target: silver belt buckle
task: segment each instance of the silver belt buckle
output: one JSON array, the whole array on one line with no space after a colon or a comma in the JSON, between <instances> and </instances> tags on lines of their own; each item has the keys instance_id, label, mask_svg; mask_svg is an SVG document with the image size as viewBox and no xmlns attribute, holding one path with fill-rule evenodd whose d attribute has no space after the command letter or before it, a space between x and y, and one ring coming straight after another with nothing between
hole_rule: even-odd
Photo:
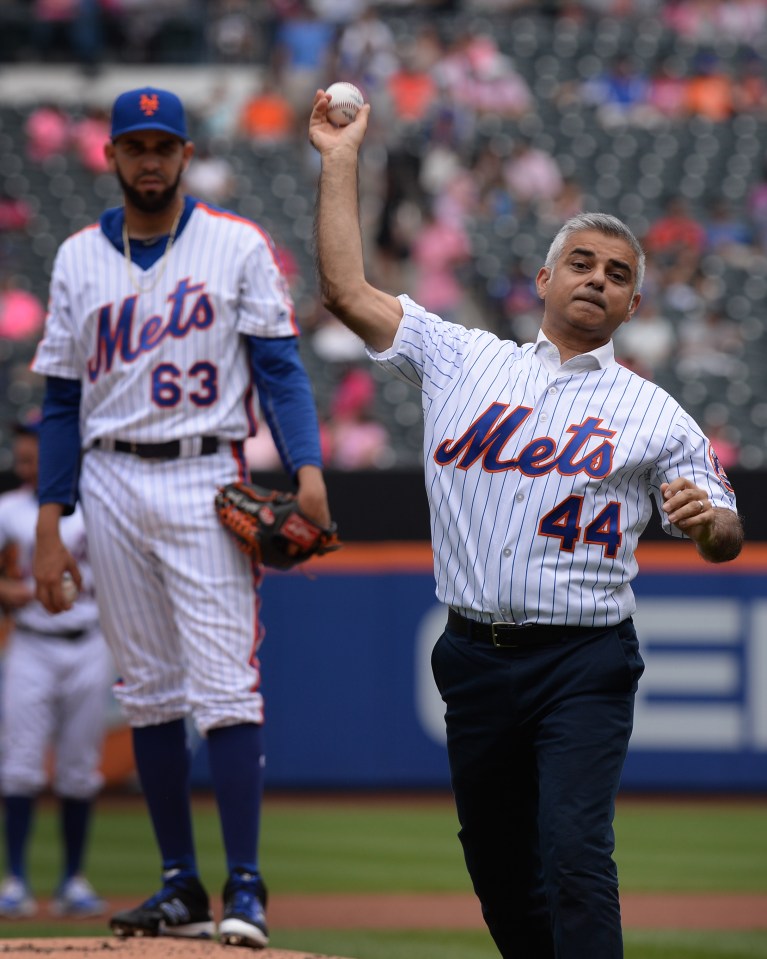
<instances>
[{"instance_id":1,"label":"silver belt buckle","mask_svg":"<svg viewBox=\"0 0 767 959\"><path fill-rule=\"evenodd\" d=\"M493 622L491 625L491 637L493 645L497 648L511 648L517 646L519 643L511 642L503 642L504 634L508 632L513 634L513 631L523 628L520 624L504 622Z\"/></svg>"}]
</instances>

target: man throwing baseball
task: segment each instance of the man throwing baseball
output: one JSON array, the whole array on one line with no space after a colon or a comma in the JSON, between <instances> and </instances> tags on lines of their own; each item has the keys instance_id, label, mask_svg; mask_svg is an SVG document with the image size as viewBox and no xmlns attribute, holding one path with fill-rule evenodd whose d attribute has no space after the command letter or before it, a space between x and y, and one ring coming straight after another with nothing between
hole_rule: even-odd
<instances>
[{"instance_id":1,"label":"man throwing baseball","mask_svg":"<svg viewBox=\"0 0 767 959\"><path fill-rule=\"evenodd\" d=\"M222 943L260 948L267 944L266 895L257 855L263 757L261 737L263 710L257 652L262 636L259 597L260 567L243 554L217 518L213 501L218 488L247 476L242 442L256 427L251 403L253 383L304 515L326 528L330 520L312 391L299 357L293 305L269 236L252 222L184 195L179 184L193 152L180 99L169 91L147 87L123 93L115 100L106 157L124 193L124 206L105 212L99 222L64 241L54 264L46 329L32 367L47 378L42 431L36 565L37 595L50 612L63 610L62 573L81 577L74 558L59 537L59 518L82 499L102 623L121 678L115 691L132 727L136 764L162 859L163 887L136 908L116 914L110 924L117 936L150 935L209 937L215 932L208 895L198 875L192 831L185 718L192 717L206 741L228 867L219 934Z\"/></svg>"},{"instance_id":2,"label":"man throwing baseball","mask_svg":"<svg viewBox=\"0 0 767 959\"><path fill-rule=\"evenodd\" d=\"M434 677L446 705L448 754L465 858L489 930L505 959L619 959L623 952L613 828L614 805L632 726L634 696L643 667L632 617L636 605L630 583L638 571L634 552L655 501L668 534L692 539L702 558L714 564L735 559L744 537L733 492L713 449L699 427L667 393L616 363L610 337L639 307L645 255L629 228L612 216L588 212L570 219L555 236L536 281L544 314L537 342L521 345L444 321L404 295L396 299L366 282L358 217L357 163L371 108L364 105L353 123L338 129L327 121L328 97L317 91L308 135L322 157L317 228L320 280L324 304L367 343L370 357L421 391L424 414L424 459L431 520L437 597L449 607L446 627L432 654Z\"/></svg>"}]
</instances>

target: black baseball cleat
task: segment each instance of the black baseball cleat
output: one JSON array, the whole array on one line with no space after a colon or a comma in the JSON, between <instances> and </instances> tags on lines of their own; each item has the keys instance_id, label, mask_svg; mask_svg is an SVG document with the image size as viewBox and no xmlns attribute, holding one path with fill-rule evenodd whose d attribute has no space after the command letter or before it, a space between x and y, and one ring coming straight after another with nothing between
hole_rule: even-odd
<instances>
[{"instance_id":1,"label":"black baseball cleat","mask_svg":"<svg viewBox=\"0 0 767 959\"><path fill-rule=\"evenodd\" d=\"M219 939L222 945L240 946L258 949L265 948L269 941L265 913L267 891L260 877L241 871L235 871L228 880L223 891L224 908L222 921L219 925Z\"/></svg>"},{"instance_id":2,"label":"black baseball cleat","mask_svg":"<svg viewBox=\"0 0 767 959\"><path fill-rule=\"evenodd\" d=\"M197 877L193 876L180 877L165 874L163 888L136 908L118 912L110 920L110 928L116 937L145 937L167 936L208 939L213 937L215 929L208 896Z\"/></svg>"}]
</instances>

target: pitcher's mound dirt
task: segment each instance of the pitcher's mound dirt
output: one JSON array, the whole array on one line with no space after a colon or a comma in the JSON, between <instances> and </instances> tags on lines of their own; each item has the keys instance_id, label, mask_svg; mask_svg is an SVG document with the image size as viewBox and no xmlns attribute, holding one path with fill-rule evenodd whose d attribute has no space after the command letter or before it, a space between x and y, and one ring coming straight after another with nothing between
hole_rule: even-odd
<instances>
[{"instance_id":1,"label":"pitcher's mound dirt","mask_svg":"<svg viewBox=\"0 0 767 959\"><path fill-rule=\"evenodd\" d=\"M110 938L29 939L0 940L0 959L95 959L247 959L251 957L259 959L343 959L339 957L321 956L314 952L301 952L267 949L259 951L229 947L210 942L159 937L122 939Z\"/></svg>"}]
</instances>

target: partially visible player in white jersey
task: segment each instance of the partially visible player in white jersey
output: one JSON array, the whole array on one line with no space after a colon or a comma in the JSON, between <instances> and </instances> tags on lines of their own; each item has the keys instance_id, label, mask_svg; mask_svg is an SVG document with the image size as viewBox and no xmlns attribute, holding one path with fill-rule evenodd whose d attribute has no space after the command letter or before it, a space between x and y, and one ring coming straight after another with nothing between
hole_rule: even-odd
<instances>
[{"instance_id":1,"label":"partially visible player in white jersey","mask_svg":"<svg viewBox=\"0 0 767 959\"><path fill-rule=\"evenodd\" d=\"M51 749L55 758L51 788L58 799L62 848L61 876L50 908L54 915L85 918L100 915L107 908L83 874L94 800L104 781L100 769L110 687L113 676L110 654L101 634L82 516L78 508L62 522L62 539L79 564L83 583L71 607L54 617L34 597L33 562L37 516L38 418L31 416L15 424L13 447L14 471L21 485L0 496L0 607L11 623L2 668L2 690L0 694L0 787L4 809L5 877L0 885L0 918L28 918L38 911L29 872L28 854L38 796L48 784L48 760Z\"/></svg>"},{"instance_id":2,"label":"partially visible player in white jersey","mask_svg":"<svg viewBox=\"0 0 767 959\"><path fill-rule=\"evenodd\" d=\"M36 565L38 596L51 612L62 609L61 576L67 569L79 583L77 565L58 537L59 517L72 509L78 496L83 502L102 621L121 678L115 692L133 729L134 754L162 860L163 887L139 906L119 913L110 920L114 934L211 937L215 932L208 893L199 876L192 832L186 718L192 717L206 741L228 866L219 934L222 943L260 948L267 944L266 890L258 864L258 841L263 759L261 732L263 709L257 653L262 636L259 595L260 573L219 523L212 503L218 487L247 475L242 443L255 429L253 386L304 513L324 526L330 521L313 393L298 352L294 307L271 238L255 223L182 194L181 181L193 152L181 100L169 91L144 87L121 94L114 103L107 159L121 186L125 203L64 242L54 262L47 323L32 368L47 377L41 436L41 480Z\"/></svg>"},{"instance_id":3,"label":"partially visible player in white jersey","mask_svg":"<svg viewBox=\"0 0 767 959\"><path fill-rule=\"evenodd\" d=\"M446 707L448 753L465 857L489 929L504 959L621 959L623 952L613 829L614 804L632 726L634 696L643 665L633 624L636 544L656 503L669 534L692 539L705 561L732 561L741 551L743 532L731 487L705 434L669 394L616 363L611 336L639 307L645 256L626 224L607 214L582 214L569 220L556 235L536 281L544 312L537 342L521 345L444 321L404 295L396 298L371 286L365 278L358 216L357 163L371 108L365 105L350 125L337 129L327 119L328 97L317 91L308 135L322 157L317 232L320 279L325 305L366 342L372 358L421 390L423 408L426 487L430 508L437 596L448 606L447 624L432 653L433 672Z\"/></svg>"}]
</instances>

